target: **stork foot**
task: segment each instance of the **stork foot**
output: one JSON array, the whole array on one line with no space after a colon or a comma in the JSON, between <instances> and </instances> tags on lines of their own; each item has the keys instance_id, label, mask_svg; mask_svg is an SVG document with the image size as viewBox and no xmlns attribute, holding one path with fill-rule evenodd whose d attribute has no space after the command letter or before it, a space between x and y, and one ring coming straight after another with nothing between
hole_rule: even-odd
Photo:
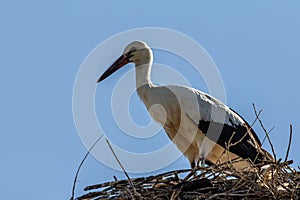
<instances>
[{"instance_id":1,"label":"stork foot","mask_svg":"<svg viewBox=\"0 0 300 200\"><path fill-rule=\"evenodd\" d=\"M199 167L204 168L205 166L205 158L199 158L199 159L197 163L197 167Z\"/></svg>"}]
</instances>

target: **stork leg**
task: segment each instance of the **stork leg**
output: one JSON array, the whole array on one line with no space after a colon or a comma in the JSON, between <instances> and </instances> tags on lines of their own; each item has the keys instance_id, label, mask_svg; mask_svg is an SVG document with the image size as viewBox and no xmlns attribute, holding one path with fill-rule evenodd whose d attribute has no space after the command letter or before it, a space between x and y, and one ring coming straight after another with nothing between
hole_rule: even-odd
<instances>
[{"instance_id":1,"label":"stork leg","mask_svg":"<svg viewBox=\"0 0 300 200\"><path fill-rule=\"evenodd\" d=\"M197 163L197 167L201 167L200 172L200 174L204 174L202 173L206 170L203 170L205 166L205 158L204 157L200 157ZM201 175L203 179L204 175L203 175Z\"/></svg>"},{"instance_id":2,"label":"stork leg","mask_svg":"<svg viewBox=\"0 0 300 200\"><path fill-rule=\"evenodd\" d=\"M200 157L197 163L197 167L199 167L204 168L205 166L205 158L204 157Z\"/></svg>"},{"instance_id":3,"label":"stork leg","mask_svg":"<svg viewBox=\"0 0 300 200\"><path fill-rule=\"evenodd\" d=\"M195 169L196 165L195 161L193 161L190 163L191 169Z\"/></svg>"},{"instance_id":4,"label":"stork leg","mask_svg":"<svg viewBox=\"0 0 300 200\"><path fill-rule=\"evenodd\" d=\"M196 174L196 170L198 166L197 166L195 161L192 161L190 164L192 171L191 170L191 175L193 175L193 177L196 177L197 173Z\"/></svg>"},{"instance_id":5,"label":"stork leg","mask_svg":"<svg viewBox=\"0 0 300 200\"><path fill-rule=\"evenodd\" d=\"M192 171L191 173L193 176L194 177L198 176L197 175L197 171L196 171L199 165L198 166L198 162L197 165L195 160L190 163Z\"/></svg>"},{"instance_id":6,"label":"stork leg","mask_svg":"<svg viewBox=\"0 0 300 200\"><path fill-rule=\"evenodd\" d=\"M203 155L202 157L200 157L197 161L197 163L194 159L191 163L190 161L191 169L194 171L192 171L195 178L197 175L196 171L199 167L204 168L205 166L205 159ZM201 173L201 170L200 171Z\"/></svg>"}]
</instances>

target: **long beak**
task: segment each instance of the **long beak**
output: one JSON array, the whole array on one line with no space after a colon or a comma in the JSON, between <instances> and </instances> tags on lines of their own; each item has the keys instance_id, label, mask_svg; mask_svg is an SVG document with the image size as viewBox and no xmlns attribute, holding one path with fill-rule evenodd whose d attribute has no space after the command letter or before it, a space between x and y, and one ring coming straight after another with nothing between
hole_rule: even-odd
<instances>
[{"instance_id":1,"label":"long beak","mask_svg":"<svg viewBox=\"0 0 300 200\"><path fill-rule=\"evenodd\" d=\"M128 63L129 63L129 58L126 56L123 55L121 56L107 69L97 81L98 84L100 82L109 76L122 67Z\"/></svg>"}]
</instances>

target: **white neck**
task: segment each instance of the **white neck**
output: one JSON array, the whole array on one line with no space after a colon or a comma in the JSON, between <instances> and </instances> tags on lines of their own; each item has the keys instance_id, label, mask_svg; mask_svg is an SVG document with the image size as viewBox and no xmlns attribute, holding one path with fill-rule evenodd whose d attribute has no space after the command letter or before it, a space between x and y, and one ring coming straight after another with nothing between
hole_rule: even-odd
<instances>
[{"instance_id":1,"label":"white neck","mask_svg":"<svg viewBox=\"0 0 300 200\"><path fill-rule=\"evenodd\" d=\"M149 63L145 63L147 64L137 65L136 68L136 86L139 87L145 85L151 85L152 83L150 79L151 68L151 64Z\"/></svg>"},{"instance_id":2,"label":"white neck","mask_svg":"<svg viewBox=\"0 0 300 200\"><path fill-rule=\"evenodd\" d=\"M149 88L151 88L153 85L150 78L151 68L152 64L152 60L148 63L142 64L140 65L136 65L136 86L138 94L142 100L143 98L144 100L145 95Z\"/></svg>"}]
</instances>

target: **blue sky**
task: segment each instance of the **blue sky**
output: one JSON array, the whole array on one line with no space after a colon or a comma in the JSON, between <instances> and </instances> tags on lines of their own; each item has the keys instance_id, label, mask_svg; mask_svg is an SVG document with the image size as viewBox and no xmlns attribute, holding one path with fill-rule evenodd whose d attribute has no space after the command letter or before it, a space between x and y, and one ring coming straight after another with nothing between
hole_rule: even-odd
<instances>
[{"instance_id":1,"label":"blue sky","mask_svg":"<svg viewBox=\"0 0 300 200\"><path fill-rule=\"evenodd\" d=\"M107 2L93 1L29 1L8 1L0 3L0 20L1 24L0 39L0 66L1 109L0 144L1 151L0 180L1 199L69 199L74 175L78 165L86 151L78 136L72 115L72 95L75 78L82 62L92 49L110 36L129 29L153 26L177 30L191 37L204 47L217 65L224 82L227 98L227 104L251 122L254 118L252 103L264 111L261 117L267 129L275 128L270 134L279 157L284 157L288 140L289 124L293 124L294 130L290 156L295 162L294 167L299 164L299 126L300 103L299 76L300 17L298 1L253 1L247 3L238 1L215 2L211 1L195 1L178 4L161 1L151 1L144 4L140 1ZM80 195L85 185L112 180L113 175L124 178L123 174L105 166L91 156L84 162L75 194ZM96 101L97 115L101 115L102 106L109 107L109 102L100 103L102 95L108 94L122 73L117 73L113 78L97 88ZM136 112L131 116L141 124L147 124L149 117L142 104L134 95L130 105ZM186 62L176 62L159 51L154 51L154 61L175 67ZM114 134L111 139L115 142L121 134L115 126L114 121L107 118L106 129ZM173 164L152 174L173 169L188 167L187 161L182 157ZM125 138L119 143L140 152L147 141L133 143ZM199 77L189 77L192 86L206 91ZM257 124L255 129L261 139L264 136L262 131ZM161 134L161 140L166 141L167 137ZM265 148L271 150L266 142ZM106 115L111 115L108 108ZM123 72L130 69L129 65ZM116 49L121 53L123 49ZM98 66L104 69L107 66ZM137 173L130 176L139 176Z\"/></svg>"}]
</instances>

